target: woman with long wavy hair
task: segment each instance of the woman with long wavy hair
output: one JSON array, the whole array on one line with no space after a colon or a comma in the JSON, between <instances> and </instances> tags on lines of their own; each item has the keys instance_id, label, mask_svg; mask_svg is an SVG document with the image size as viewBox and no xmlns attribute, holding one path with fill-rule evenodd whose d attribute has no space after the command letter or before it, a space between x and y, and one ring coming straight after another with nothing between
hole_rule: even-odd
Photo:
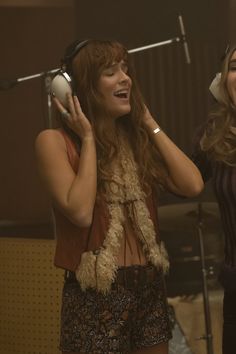
<instances>
[{"instance_id":1,"label":"woman with long wavy hair","mask_svg":"<svg viewBox=\"0 0 236 354\"><path fill-rule=\"evenodd\" d=\"M160 128L146 106L137 84L130 56L123 45L115 41L92 40L77 41L68 47L64 56L62 68L72 81L73 92L63 101L54 96L54 102L61 115L61 127L57 129L49 129L40 133L36 140L36 154L40 173L51 196L55 222L56 241L55 266L65 269L65 280L62 297L60 350L64 353L155 353L168 354L168 342L171 337L165 293L164 276L168 269L168 257L160 237L157 217L158 187L166 188L173 193L188 197L197 195L203 189L203 182L199 171L193 163L167 136Z\"/></svg>"},{"instance_id":2,"label":"woman with long wavy hair","mask_svg":"<svg viewBox=\"0 0 236 354\"><path fill-rule=\"evenodd\" d=\"M193 160L199 168L205 182L211 179L219 206L225 239L225 258L219 275L219 279L224 288L224 294L223 315L224 319L223 330L223 354L231 354L235 353L236 315L236 46L232 46L228 51L223 61L221 74L216 76L221 79L213 82L211 89L217 100L214 110L210 113L209 118L205 124L200 129L196 136L196 144L193 156Z\"/></svg>"}]
</instances>

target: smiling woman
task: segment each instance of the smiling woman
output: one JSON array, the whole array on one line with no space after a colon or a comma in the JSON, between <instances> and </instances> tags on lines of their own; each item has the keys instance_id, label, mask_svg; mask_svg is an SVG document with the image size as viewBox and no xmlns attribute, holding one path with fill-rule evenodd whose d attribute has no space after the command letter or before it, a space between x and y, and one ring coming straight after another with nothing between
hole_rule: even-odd
<instances>
[{"instance_id":1,"label":"smiling woman","mask_svg":"<svg viewBox=\"0 0 236 354\"><path fill-rule=\"evenodd\" d=\"M168 342L171 337L164 280L169 265L167 253L161 240L157 216L158 189L162 188L184 196L194 196L202 190L203 184L199 171L189 158L176 146L160 128L146 106L135 77L131 59L125 47L117 41L97 40L76 41L68 47L63 60L62 75L67 73L72 89L72 94L67 92L65 105L53 94L54 102L60 114L61 129L42 131L36 139L36 153L40 174L51 197L54 214L57 244L55 256L55 266L65 269L65 281L62 300L60 349L66 353L94 352L103 354L112 352L168 354Z\"/></svg>"},{"instance_id":2,"label":"smiling woman","mask_svg":"<svg viewBox=\"0 0 236 354\"><path fill-rule=\"evenodd\" d=\"M130 100L130 92L132 84L132 80L128 75L128 66L123 60L118 63L114 63L110 66L102 71L101 75L98 82L98 90L102 96L104 101L104 105L109 112L111 116L115 119L120 116L126 115L131 111Z\"/></svg>"}]
</instances>

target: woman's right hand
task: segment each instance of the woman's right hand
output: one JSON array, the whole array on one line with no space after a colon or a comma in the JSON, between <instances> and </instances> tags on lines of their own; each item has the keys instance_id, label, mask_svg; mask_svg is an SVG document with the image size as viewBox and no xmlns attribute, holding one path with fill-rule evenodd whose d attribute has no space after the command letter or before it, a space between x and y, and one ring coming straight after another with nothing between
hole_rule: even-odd
<instances>
[{"instance_id":1,"label":"woman's right hand","mask_svg":"<svg viewBox=\"0 0 236 354\"><path fill-rule=\"evenodd\" d=\"M68 109L65 108L61 103L57 97L53 97L53 101L61 114L63 119L70 129L71 129L79 136L82 141L85 139L89 138L93 138L93 132L91 124L88 119L85 115L82 110L77 96L72 96L72 95L68 93L67 96L68 105Z\"/></svg>"}]
</instances>

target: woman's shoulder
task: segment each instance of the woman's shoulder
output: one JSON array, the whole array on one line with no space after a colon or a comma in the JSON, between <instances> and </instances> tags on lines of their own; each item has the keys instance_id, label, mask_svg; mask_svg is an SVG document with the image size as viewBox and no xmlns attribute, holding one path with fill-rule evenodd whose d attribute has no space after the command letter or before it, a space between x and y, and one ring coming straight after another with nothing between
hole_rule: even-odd
<instances>
[{"instance_id":1,"label":"woman's shoulder","mask_svg":"<svg viewBox=\"0 0 236 354\"><path fill-rule=\"evenodd\" d=\"M38 141L48 142L46 141L52 142L57 141L61 141L61 142L67 139L71 139L70 138L66 132L62 129L60 128L56 128L58 129L46 129L42 131L37 135L36 140L36 141L40 140Z\"/></svg>"},{"instance_id":2,"label":"woman's shoulder","mask_svg":"<svg viewBox=\"0 0 236 354\"><path fill-rule=\"evenodd\" d=\"M79 152L79 148L67 132L60 128L58 129L47 129L39 133L36 139L35 144L35 150L37 158L43 160L50 160L52 161L63 156L67 160L69 160L71 164L74 168L78 168Z\"/></svg>"},{"instance_id":3,"label":"woman's shoulder","mask_svg":"<svg viewBox=\"0 0 236 354\"><path fill-rule=\"evenodd\" d=\"M61 129L47 129L40 131L36 138L36 140L42 140L55 139L59 139L63 136L62 135Z\"/></svg>"},{"instance_id":4,"label":"woman's shoulder","mask_svg":"<svg viewBox=\"0 0 236 354\"><path fill-rule=\"evenodd\" d=\"M49 150L59 148L57 149L62 148L64 149L66 145L64 140L63 135L60 130L61 129L48 129L41 131L37 136L35 140L35 145L36 151L39 150Z\"/></svg>"}]
</instances>

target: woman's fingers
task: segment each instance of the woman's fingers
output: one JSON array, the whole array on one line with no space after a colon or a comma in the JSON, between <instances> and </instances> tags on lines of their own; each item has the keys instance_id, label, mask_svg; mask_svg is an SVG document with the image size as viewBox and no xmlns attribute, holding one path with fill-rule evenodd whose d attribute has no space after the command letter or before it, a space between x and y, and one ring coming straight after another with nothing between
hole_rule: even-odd
<instances>
[{"instance_id":1,"label":"woman's fingers","mask_svg":"<svg viewBox=\"0 0 236 354\"><path fill-rule=\"evenodd\" d=\"M77 96L73 96L74 103L75 109L76 114L81 115L79 114L83 114L80 103Z\"/></svg>"},{"instance_id":2,"label":"woman's fingers","mask_svg":"<svg viewBox=\"0 0 236 354\"><path fill-rule=\"evenodd\" d=\"M70 117L75 119L80 116L84 114L83 113L78 99L77 96L72 96L71 94L67 94L68 110L64 107L58 98L54 96L53 99L54 102L62 116L66 118L67 117L70 115Z\"/></svg>"},{"instance_id":3,"label":"woman's fingers","mask_svg":"<svg viewBox=\"0 0 236 354\"><path fill-rule=\"evenodd\" d=\"M53 96L53 101L61 115L64 120L68 120L68 119L70 116L70 114L66 108L62 105L60 101L57 97Z\"/></svg>"},{"instance_id":4,"label":"woman's fingers","mask_svg":"<svg viewBox=\"0 0 236 354\"><path fill-rule=\"evenodd\" d=\"M61 113L66 110L64 106L62 105L60 101L57 97L54 96L52 97L53 101L58 109L60 113Z\"/></svg>"},{"instance_id":5,"label":"woman's fingers","mask_svg":"<svg viewBox=\"0 0 236 354\"><path fill-rule=\"evenodd\" d=\"M72 120L77 121L83 119L85 117L80 105L78 98L74 95L68 94L68 101L70 116Z\"/></svg>"},{"instance_id":6,"label":"woman's fingers","mask_svg":"<svg viewBox=\"0 0 236 354\"><path fill-rule=\"evenodd\" d=\"M68 93L67 96L68 108L70 113L73 119L74 118L76 117L76 112L75 107L74 100L71 94Z\"/></svg>"},{"instance_id":7,"label":"woman's fingers","mask_svg":"<svg viewBox=\"0 0 236 354\"><path fill-rule=\"evenodd\" d=\"M53 99L54 102L63 119L72 130L73 130L82 138L87 135L92 133L91 132L91 125L89 121L82 111L79 100L78 99L76 95L72 96L71 94L67 94L67 105L68 109L65 108L59 100L59 99L54 96Z\"/></svg>"}]
</instances>

